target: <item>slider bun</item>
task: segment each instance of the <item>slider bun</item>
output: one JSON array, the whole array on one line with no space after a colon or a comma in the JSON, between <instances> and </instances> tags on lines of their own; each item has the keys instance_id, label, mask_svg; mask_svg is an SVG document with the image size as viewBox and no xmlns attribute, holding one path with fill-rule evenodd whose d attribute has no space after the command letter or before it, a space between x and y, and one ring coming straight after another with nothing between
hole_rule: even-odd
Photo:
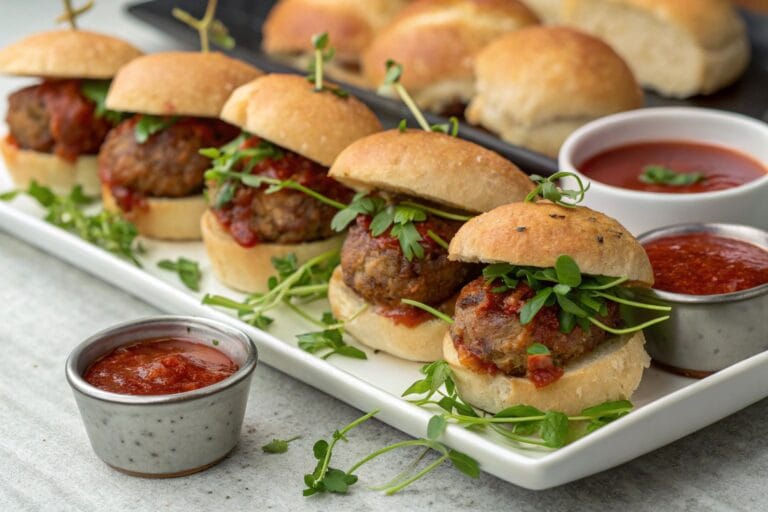
<instances>
[{"instance_id":1,"label":"slider bun","mask_svg":"<svg viewBox=\"0 0 768 512\"><path fill-rule=\"evenodd\" d=\"M375 114L361 102L352 96L342 98L329 91L316 92L313 85L304 77L286 74L268 74L238 88L225 104L220 117L224 120L242 129L326 166L330 166L340 152L357 139L381 130L381 125Z\"/></svg>"},{"instance_id":2,"label":"slider bun","mask_svg":"<svg viewBox=\"0 0 768 512\"><path fill-rule=\"evenodd\" d=\"M431 111L440 111L457 102L466 103L474 93L473 76L473 64L475 55L492 40L503 34L539 22L534 13L518 0L417 0L401 11L393 22L377 35L363 56L363 73L371 86L378 87L383 83L386 71L385 64L388 59L392 59L403 65L404 71L400 81L409 91L420 106Z\"/></svg>"},{"instance_id":3,"label":"slider bun","mask_svg":"<svg viewBox=\"0 0 768 512\"><path fill-rule=\"evenodd\" d=\"M513 164L496 153L473 143L445 134L420 130L388 130L358 140L343 151L335 161L329 173L331 177L353 188L361 190L379 189L418 197L470 212L482 212L503 204L521 200L534 188L529 178Z\"/></svg>"},{"instance_id":4,"label":"slider bun","mask_svg":"<svg viewBox=\"0 0 768 512\"><path fill-rule=\"evenodd\" d=\"M524 404L546 411L550 410L562 412L568 415L577 415L584 409L605 402L630 398L640 383L644 369L650 365L650 359L644 349L645 340L641 331L633 334L612 338L603 343L592 352L566 365L565 372L561 378L546 387L538 388L525 377L512 377L501 374L493 375L472 371L461 364L450 334L446 334L443 341L443 357L450 364L458 393L465 402L490 413L496 413L508 407Z\"/></svg>"},{"instance_id":5,"label":"slider bun","mask_svg":"<svg viewBox=\"0 0 768 512\"><path fill-rule=\"evenodd\" d=\"M481 125L498 134L508 142L526 147L554 157L567 136L578 127L592 120L609 114L641 107L642 93L626 63L607 44L596 38L568 28L560 27L529 27L506 35L489 44L477 57L476 64L477 95L472 100L466 112L467 119L472 123Z\"/></svg>"},{"instance_id":6,"label":"slider bun","mask_svg":"<svg viewBox=\"0 0 768 512\"><path fill-rule=\"evenodd\" d=\"M560 16L563 0L523 0L526 5L535 12L538 17L545 23L549 24L558 23L560 20L561 16Z\"/></svg>"},{"instance_id":7,"label":"slider bun","mask_svg":"<svg viewBox=\"0 0 768 512\"><path fill-rule=\"evenodd\" d=\"M357 62L360 53L370 42L375 32L387 24L399 9L407 4L407 0L282 0L273 7L263 25L263 38L262 47L266 53L275 54L305 53L314 51L311 40L313 35L327 32L338 59L349 62Z\"/></svg>"},{"instance_id":8,"label":"slider bun","mask_svg":"<svg viewBox=\"0 0 768 512\"><path fill-rule=\"evenodd\" d=\"M158 115L175 115L217 118L225 102L235 88L261 75L261 71L243 62L216 52L205 53L197 52L164 52L144 56L134 60L120 70L113 80L106 101L106 106L111 110Z\"/></svg>"},{"instance_id":9,"label":"slider bun","mask_svg":"<svg viewBox=\"0 0 768 512\"><path fill-rule=\"evenodd\" d=\"M516 265L546 268L554 266L558 256L565 254L571 256L584 274L618 277L627 276L631 282L638 285L651 286L654 280L652 268L642 245L617 221L603 214L584 207L565 208L548 202L530 203L525 202L504 205L472 219L462 226L451 241L449 247L449 259L462 261L487 263L506 262Z\"/></svg>"},{"instance_id":10,"label":"slider bun","mask_svg":"<svg viewBox=\"0 0 768 512\"><path fill-rule=\"evenodd\" d=\"M100 187L98 172L97 156L92 155L80 155L73 164L53 154L44 153L22 149L11 143L3 137L0 141L0 151L4 159L6 167L17 188L26 188L33 180L40 184L51 188L56 192L62 194L68 194L75 185L81 185L85 193L89 195L98 195Z\"/></svg>"},{"instance_id":11,"label":"slider bun","mask_svg":"<svg viewBox=\"0 0 768 512\"><path fill-rule=\"evenodd\" d=\"M206 208L206 203L202 194L187 197L171 198L149 197L145 198L146 208L136 208L129 212L123 212L117 204L108 186L101 186L104 210L121 213L125 219L134 224L141 235L150 238L170 240L197 240L201 239L200 224L200 219Z\"/></svg>"},{"instance_id":12,"label":"slider bun","mask_svg":"<svg viewBox=\"0 0 768 512\"><path fill-rule=\"evenodd\" d=\"M562 13L564 22L578 27L603 39L625 58L641 83L667 96L684 98L697 94L709 94L733 82L742 74L749 62L750 47L744 23L730 1L724 0L565 0Z\"/></svg>"},{"instance_id":13,"label":"slider bun","mask_svg":"<svg viewBox=\"0 0 768 512\"><path fill-rule=\"evenodd\" d=\"M340 321L346 321L367 305L367 309L345 325L345 331L361 343L374 349L381 350L402 359L423 362L435 361L442 357L441 343L448 330L447 324L438 318L428 320L415 327L409 327L397 324L391 319L376 313L373 305L367 302L344 283L340 265L335 269L329 282L328 297L333 315Z\"/></svg>"},{"instance_id":14,"label":"slider bun","mask_svg":"<svg viewBox=\"0 0 768 512\"><path fill-rule=\"evenodd\" d=\"M295 254L300 264L325 252L339 248L343 241L343 234L325 240L296 244L286 244L264 243L248 248L240 246L221 226L213 213L207 209L198 223L209 260L215 276L220 282L234 289L247 293L268 292L267 279L276 274L271 262L272 257L284 257L291 253Z\"/></svg>"},{"instance_id":15,"label":"slider bun","mask_svg":"<svg viewBox=\"0 0 768 512\"><path fill-rule=\"evenodd\" d=\"M67 29L36 33L0 50L0 73L16 75L63 78L109 79L115 75L120 67L143 53L127 42L104 34L81 30L71 30Z\"/></svg>"}]
</instances>

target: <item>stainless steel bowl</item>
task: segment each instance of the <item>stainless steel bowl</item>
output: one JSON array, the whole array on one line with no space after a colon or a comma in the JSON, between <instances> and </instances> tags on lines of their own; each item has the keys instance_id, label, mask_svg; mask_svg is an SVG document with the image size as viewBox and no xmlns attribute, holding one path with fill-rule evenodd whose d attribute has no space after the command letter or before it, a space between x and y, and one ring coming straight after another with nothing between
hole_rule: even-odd
<instances>
[{"instance_id":1,"label":"stainless steel bowl","mask_svg":"<svg viewBox=\"0 0 768 512\"><path fill-rule=\"evenodd\" d=\"M647 301L672 307L671 318L667 321L650 327L644 330L647 341L647 350L655 362L689 376L703 377L768 349L768 283L757 287L732 293L713 295L690 295L674 293L653 289L644 291L634 290L633 294ZM739 225L708 223L704 224L685 224L656 229L643 234L637 238L642 243L669 236L696 233L706 233L749 242L768 250L768 232L756 228ZM658 314L628 307L624 312L632 322L642 322Z\"/></svg>"},{"instance_id":2,"label":"stainless steel bowl","mask_svg":"<svg viewBox=\"0 0 768 512\"><path fill-rule=\"evenodd\" d=\"M206 469L226 456L238 442L249 392L252 375L257 363L257 349L246 334L221 323L194 317L160 316L124 323L93 335L74 349L66 363L66 377L72 389L93 449L104 462L117 469L133 475L151 477L181 476ZM139 396L106 392L87 383L82 376L93 362L118 347L132 342L166 336L181 337L215 346L239 365L238 371L220 382L192 391L174 394Z\"/></svg>"}]
</instances>

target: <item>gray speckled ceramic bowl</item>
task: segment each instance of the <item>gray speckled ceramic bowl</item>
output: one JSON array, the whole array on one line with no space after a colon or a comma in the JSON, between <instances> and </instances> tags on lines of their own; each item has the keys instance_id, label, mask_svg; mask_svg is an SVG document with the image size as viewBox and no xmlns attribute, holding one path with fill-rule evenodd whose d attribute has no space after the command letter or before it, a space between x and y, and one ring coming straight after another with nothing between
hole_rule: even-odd
<instances>
[{"instance_id":1,"label":"gray speckled ceramic bowl","mask_svg":"<svg viewBox=\"0 0 768 512\"><path fill-rule=\"evenodd\" d=\"M117 469L133 475L149 477L169 477L190 474L207 468L224 458L238 442L249 392L251 378L257 363L257 350L252 341L243 333L222 323L193 317L162 316L124 323L95 334L75 348L66 362L66 377L71 386L93 449L104 462ZM165 336L181 337L214 346L238 364L239 370L220 382L192 391L174 394L143 396L117 394L101 390L87 383L81 376L93 362L120 346L134 342Z\"/></svg>"}]
</instances>

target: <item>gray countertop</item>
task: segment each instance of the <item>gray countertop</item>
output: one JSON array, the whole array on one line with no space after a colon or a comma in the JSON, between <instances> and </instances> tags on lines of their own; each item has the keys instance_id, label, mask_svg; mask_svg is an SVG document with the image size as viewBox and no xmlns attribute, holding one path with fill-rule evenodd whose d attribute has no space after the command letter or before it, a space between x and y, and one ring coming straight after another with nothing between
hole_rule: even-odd
<instances>
[{"instance_id":1,"label":"gray countertop","mask_svg":"<svg viewBox=\"0 0 768 512\"><path fill-rule=\"evenodd\" d=\"M155 480L132 478L108 468L93 455L64 375L64 362L69 351L85 337L112 324L158 313L154 308L89 275L15 239L0 231L0 340L3 353L0 359L0 510L211 510L219 506L227 510L380 510L391 509L564 511L577 510L768 510L768 438L764 433L768 410L766 399L697 433L619 467L555 489L537 492L524 490L485 474L473 481L446 465L400 494L388 498L367 487L382 482L405 466L415 454L398 452L360 472L361 482L347 495L302 497L302 475L313 468L312 445L362 413L263 364L257 369L240 444L221 464L203 473L177 479ZM60 3L52 1L1 2L0 8L0 47L27 33L47 28ZM172 47L174 43L119 12L119 2L102 1L83 24L123 35L148 51ZM404 434L373 419L351 433L352 442L341 447L338 460L343 466L384 445L407 438ZM274 437L287 437L302 435L284 455L263 455L260 447ZM0 77L0 94L21 86L19 81Z\"/></svg>"}]
</instances>

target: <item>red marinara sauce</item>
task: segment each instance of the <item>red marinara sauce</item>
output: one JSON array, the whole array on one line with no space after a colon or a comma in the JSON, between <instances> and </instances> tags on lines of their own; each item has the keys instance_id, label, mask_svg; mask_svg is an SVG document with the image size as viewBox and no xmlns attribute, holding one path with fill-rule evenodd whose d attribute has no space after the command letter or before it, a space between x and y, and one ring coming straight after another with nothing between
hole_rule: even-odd
<instances>
[{"instance_id":1,"label":"red marinara sauce","mask_svg":"<svg viewBox=\"0 0 768 512\"><path fill-rule=\"evenodd\" d=\"M85 373L84 378L89 384L108 392L131 395L159 395L181 393L211 385L228 377L238 370L238 365L217 349L188 339L172 337L145 340L119 347L91 365Z\"/></svg>"},{"instance_id":2,"label":"red marinara sauce","mask_svg":"<svg viewBox=\"0 0 768 512\"><path fill-rule=\"evenodd\" d=\"M425 322L435 318L432 314L423 310L406 304L392 306L376 305L374 310L376 314L383 316L392 320L397 325L413 328L418 326Z\"/></svg>"},{"instance_id":3,"label":"red marinara sauce","mask_svg":"<svg viewBox=\"0 0 768 512\"><path fill-rule=\"evenodd\" d=\"M693 295L708 295L730 293L755 287L768 282L768 251L750 243L706 233L696 233L665 237L643 244L654 271L654 288L665 291Z\"/></svg>"},{"instance_id":4,"label":"red marinara sauce","mask_svg":"<svg viewBox=\"0 0 768 512\"><path fill-rule=\"evenodd\" d=\"M602 152L591 157L579 166L579 170L588 177L605 184L627 189L650 192L673 193L699 193L726 189L736 187L763 177L768 172L764 166L750 157L733 150L712 145L678 141L659 141L619 146ZM642 182L639 178L646 166L663 166L679 173L703 173L703 179L693 184L677 186Z\"/></svg>"}]
</instances>

